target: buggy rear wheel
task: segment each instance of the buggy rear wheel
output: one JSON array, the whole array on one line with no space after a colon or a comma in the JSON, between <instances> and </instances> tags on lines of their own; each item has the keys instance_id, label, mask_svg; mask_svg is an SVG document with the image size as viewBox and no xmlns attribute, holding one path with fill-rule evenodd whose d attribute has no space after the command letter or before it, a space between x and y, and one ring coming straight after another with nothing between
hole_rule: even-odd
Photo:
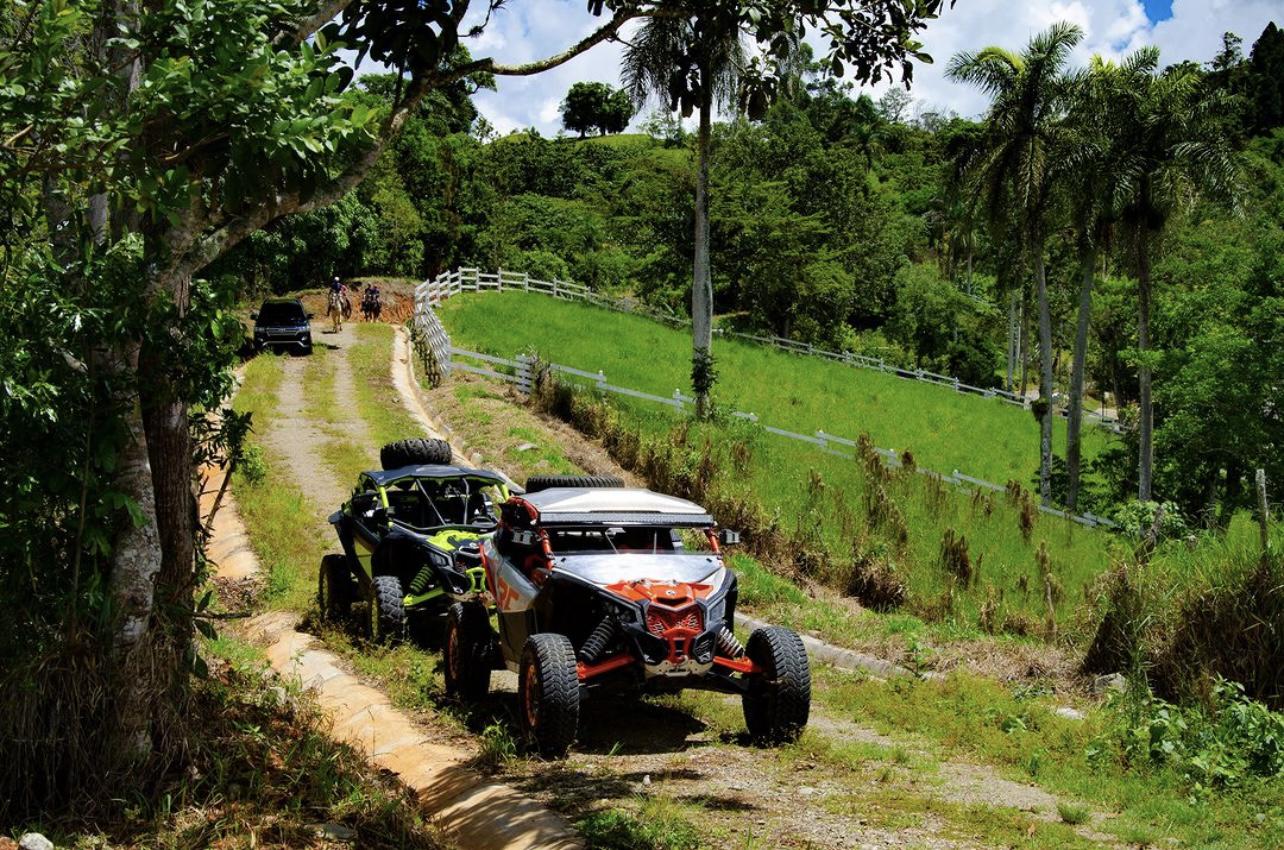
<instances>
[{"instance_id":1,"label":"buggy rear wheel","mask_svg":"<svg viewBox=\"0 0 1284 850\"><path fill-rule=\"evenodd\" d=\"M346 621L350 616L354 594L353 581L348 566L346 556L341 554L328 554L323 557L319 570L317 599L321 617L324 622L339 623Z\"/></svg>"},{"instance_id":2,"label":"buggy rear wheel","mask_svg":"<svg viewBox=\"0 0 1284 850\"><path fill-rule=\"evenodd\" d=\"M522 727L526 737L544 757L563 758L577 735L580 705L578 671L573 647L567 636L551 633L531 635L525 644L520 665L518 699Z\"/></svg>"},{"instance_id":3,"label":"buggy rear wheel","mask_svg":"<svg viewBox=\"0 0 1284 850\"><path fill-rule=\"evenodd\" d=\"M445 689L448 696L456 697L466 702L478 702L488 694L490 685L492 646L493 640L488 614L481 602L455 602L450 606L447 616L443 654Z\"/></svg>"},{"instance_id":4,"label":"buggy rear wheel","mask_svg":"<svg viewBox=\"0 0 1284 850\"><path fill-rule=\"evenodd\" d=\"M528 478L524 489L527 493L531 493L554 488L616 488L625 486L625 482L617 476L609 475L533 475Z\"/></svg>"},{"instance_id":5,"label":"buggy rear wheel","mask_svg":"<svg viewBox=\"0 0 1284 850\"><path fill-rule=\"evenodd\" d=\"M368 631L370 639L375 643L395 645L404 641L407 633L406 622L406 614L403 601L404 596L400 581L394 576L382 575L373 577L368 617Z\"/></svg>"},{"instance_id":6,"label":"buggy rear wheel","mask_svg":"<svg viewBox=\"0 0 1284 850\"><path fill-rule=\"evenodd\" d=\"M749 734L755 743L763 745L779 745L795 741L800 737L809 717L811 691L809 665L805 647L796 633L784 627L765 627L752 632L745 651L760 671L749 675L749 687L742 697L742 707Z\"/></svg>"}]
</instances>

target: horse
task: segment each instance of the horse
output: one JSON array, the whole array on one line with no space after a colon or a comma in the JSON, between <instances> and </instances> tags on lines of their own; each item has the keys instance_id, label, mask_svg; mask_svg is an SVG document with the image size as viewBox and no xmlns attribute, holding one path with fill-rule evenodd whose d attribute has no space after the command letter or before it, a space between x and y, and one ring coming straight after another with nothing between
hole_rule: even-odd
<instances>
[{"instance_id":1,"label":"horse","mask_svg":"<svg viewBox=\"0 0 1284 850\"><path fill-rule=\"evenodd\" d=\"M375 321L379 319L381 314L381 300L378 294L367 290L366 294L363 298L361 305L363 316L366 321Z\"/></svg>"},{"instance_id":2,"label":"horse","mask_svg":"<svg viewBox=\"0 0 1284 850\"><path fill-rule=\"evenodd\" d=\"M332 321L333 330L336 334L342 330L343 320L351 317L352 308L350 300L338 291L333 290L329 293L326 314Z\"/></svg>"}]
</instances>

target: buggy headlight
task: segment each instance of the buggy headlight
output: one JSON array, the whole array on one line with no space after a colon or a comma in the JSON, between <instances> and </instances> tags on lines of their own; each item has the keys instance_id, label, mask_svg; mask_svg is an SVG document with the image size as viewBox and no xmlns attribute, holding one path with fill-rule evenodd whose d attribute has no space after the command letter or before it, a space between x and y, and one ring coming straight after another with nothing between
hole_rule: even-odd
<instances>
[{"instance_id":1,"label":"buggy headlight","mask_svg":"<svg viewBox=\"0 0 1284 850\"><path fill-rule=\"evenodd\" d=\"M720 593L717 598L708 602L707 607L706 627L710 627L713 624L721 622L725 618L726 602L726 597L725 593Z\"/></svg>"}]
</instances>

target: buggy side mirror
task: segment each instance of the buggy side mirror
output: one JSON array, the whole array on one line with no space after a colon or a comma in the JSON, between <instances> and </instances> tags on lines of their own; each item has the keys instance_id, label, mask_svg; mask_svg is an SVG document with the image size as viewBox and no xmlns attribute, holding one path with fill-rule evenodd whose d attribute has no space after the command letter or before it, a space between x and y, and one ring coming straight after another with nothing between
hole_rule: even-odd
<instances>
[{"instance_id":1,"label":"buggy side mirror","mask_svg":"<svg viewBox=\"0 0 1284 850\"><path fill-rule=\"evenodd\" d=\"M373 509L372 518L375 524L380 525L387 524L389 517L389 513L388 509L382 506L378 506Z\"/></svg>"},{"instance_id":2,"label":"buggy side mirror","mask_svg":"<svg viewBox=\"0 0 1284 850\"><path fill-rule=\"evenodd\" d=\"M250 314L250 319L253 320L257 320L259 315L259 311L252 311Z\"/></svg>"},{"instance_id":3,"label":"buggy side mirror","mask_svg":"<svg viewBox=\"0 0 1284 850\"><path fill-rule=\"evenodd\" d=\"M724 546L737 545L741 543L741 534L737 531L722 528L719 532L719 543Z\"/></svg>"}]
</instances>

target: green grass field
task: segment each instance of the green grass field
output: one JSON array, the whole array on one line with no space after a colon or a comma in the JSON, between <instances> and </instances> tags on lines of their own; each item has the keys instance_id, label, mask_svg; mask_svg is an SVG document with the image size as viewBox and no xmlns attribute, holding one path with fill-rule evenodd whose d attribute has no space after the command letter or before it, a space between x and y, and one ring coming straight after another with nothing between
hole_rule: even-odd
<instances>
[{"instance_id":1,"label":"green grass field","mask_svg":"<svg viewBox=\"0 0 1284 850\"><path fill-rule=\"evenodd\" d=\"M807 434L819 430L850 439L867 432L878 447L913 451L920 467L947 473L956 470L1001 484L1015 478L1028 486L1038 469L1038 431L1031 414L1009 405L879 373L730 340L714 340L717 374L716 401L733 409L758 414L762 423ZM457 345L509 357L532 350L545 359L591 371L603 371L611 383L669 397L677 388L689 394L690 334L646 319L527 293L462 294L440 306L441 317ZM1108 444L1109 433L1090 427L1085 430L1084 459L1091 459ZM1058 421L1053 450L1064 455L1064 422Z\"/></svg>"}]
</instances>

